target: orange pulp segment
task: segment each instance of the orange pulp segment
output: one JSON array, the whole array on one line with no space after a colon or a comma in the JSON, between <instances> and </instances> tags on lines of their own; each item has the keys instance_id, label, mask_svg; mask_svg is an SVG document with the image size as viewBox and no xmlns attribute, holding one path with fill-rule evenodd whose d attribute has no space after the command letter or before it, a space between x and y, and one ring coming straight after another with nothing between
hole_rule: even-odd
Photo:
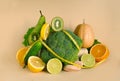
<instances>
[{"instance_id":1,"label":"orange pulp segment","mask_svg":"<svg viewBox=\"0 0 120 81\"><path fill-rule=\"evenodd\" d=\"M24 66L24 60L26 52L28 48L29 47L25 47L21 48L17 51L16 58L21 66Z\"/></svg>"},{"instance_id":2,"label":"orange pulp segment","mask_svg":"<svg viewBox=\"0 0 120 81\"><path fill-rule=\"evenodd\" d=\"M109 50L108 49L105 45L101 44L97 44L93 46L90 50L90 54L92 54L95 58L96 62L103 61L101 60L106 59L109 55Z\"/></svg>"}]
</instances>

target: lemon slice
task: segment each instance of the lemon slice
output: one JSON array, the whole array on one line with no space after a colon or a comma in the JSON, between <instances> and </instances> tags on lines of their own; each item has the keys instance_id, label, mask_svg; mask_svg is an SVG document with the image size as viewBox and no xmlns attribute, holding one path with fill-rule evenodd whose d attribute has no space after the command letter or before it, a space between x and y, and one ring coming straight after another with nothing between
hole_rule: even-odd
<instances>
[{"instance_id":1,"label":"lemon slice","mask_svg":"<svg viewBox=\"0 0 120 81\"><path fill-rule=\"evenodd\" d=\"M62 68L62 63L59 59L55 58L53 58L49 60L47 64L47 71L52 74L57 74L61 72Z\"/></svg>"},{"instance_id":2,"label":"lemon slice","mask_svg":"<svg viewBox=\"0 0 120 81\"><path fill-rule=\"evenodd\" d=\"M28 47L24 47L20 48L17 52L16 57L17 60L21 66L24 66L25 62L24 64L24 60L26 53L26 52L28 49Z\"/></svg>"},{"instance_id":3,"label":"lemon slice","mask_svg":"<svg viewBox=\"0 0 120 81\"><path fill-rule=\"evenodd\" d=\"M35 56L30 56L28 60L28 67L31 72L39 72L43 70L45 66L45 64L39 57Z\"/></svg>"},{"instance_id":4,"label":"lemon slice","mask_svg":"<svg viewBox=\"0 0 120 81\"><path fill-rule=\"evenodd\" d=\"M48 23L45 23L42 27L40 34L42 39L45 40L46 40L48 36L50 31L50 27Z\"/></svg>"}]
</instances>

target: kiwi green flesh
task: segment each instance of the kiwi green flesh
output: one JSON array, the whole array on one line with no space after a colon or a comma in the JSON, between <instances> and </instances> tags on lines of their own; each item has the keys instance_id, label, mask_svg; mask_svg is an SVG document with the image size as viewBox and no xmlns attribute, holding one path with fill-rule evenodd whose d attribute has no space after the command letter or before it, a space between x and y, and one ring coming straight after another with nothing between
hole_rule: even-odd
<instances>
[{"instance_id":1,"label":"kiwi green flesh","mask_svg":"<svg viewBox=\"0 0 120 81\"><path fill-rule=\"evenodd\" d=\"M60 17L54 17L52 20L52 29L55 31L59 31L63 29L64 23L63 19Z\"/></svg>"}]
</instances>

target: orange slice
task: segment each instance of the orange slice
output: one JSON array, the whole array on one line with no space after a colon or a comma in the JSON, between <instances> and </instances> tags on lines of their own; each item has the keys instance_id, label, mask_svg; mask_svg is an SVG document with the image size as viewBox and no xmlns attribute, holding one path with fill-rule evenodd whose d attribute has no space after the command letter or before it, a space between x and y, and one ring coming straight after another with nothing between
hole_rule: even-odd
<instances>
[{"instance_id":1,"label":"orange slice","mask_svg":"<svg viewBox=\"0 0 120 81\"><path fill-rule=\"evenodd\" d=\"M109 56L109 51L107 47L105 45L101 44L98 44L94 45L92 48L91 46L90 53L91 54L95 57L96 62L99 62L105 59Z\"/></svg>"},{"instance_id":2,"label":"orange slice","mask_svg":"<svg viewBox=\"0 0 120 81\"><path fill-rule=\"evenodd\" d=\"M21 66L24 66L24 57L25 59L26 52L28 49L28 47L24 47L22 48L21 48L17 51L16 58Z\"/></svg>"}]
</instances>

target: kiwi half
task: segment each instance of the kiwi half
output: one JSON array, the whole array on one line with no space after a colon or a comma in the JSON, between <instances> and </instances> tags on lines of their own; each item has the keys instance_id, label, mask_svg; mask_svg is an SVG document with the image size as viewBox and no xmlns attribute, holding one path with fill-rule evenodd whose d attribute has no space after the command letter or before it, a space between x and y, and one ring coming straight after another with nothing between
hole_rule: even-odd
<instances>
[{"instance_id":1,"label":"kiwi half","mask_svg":"<svg viewBox=\"0 0 120 81\"><path fill-rule=\"evenodd\" d=\"M64 22L62 18L60 17L54 17L52 20L51 25L53 30L56 31L61 31L62 30L64 26Z\"/></svg>"}]
</instances>

